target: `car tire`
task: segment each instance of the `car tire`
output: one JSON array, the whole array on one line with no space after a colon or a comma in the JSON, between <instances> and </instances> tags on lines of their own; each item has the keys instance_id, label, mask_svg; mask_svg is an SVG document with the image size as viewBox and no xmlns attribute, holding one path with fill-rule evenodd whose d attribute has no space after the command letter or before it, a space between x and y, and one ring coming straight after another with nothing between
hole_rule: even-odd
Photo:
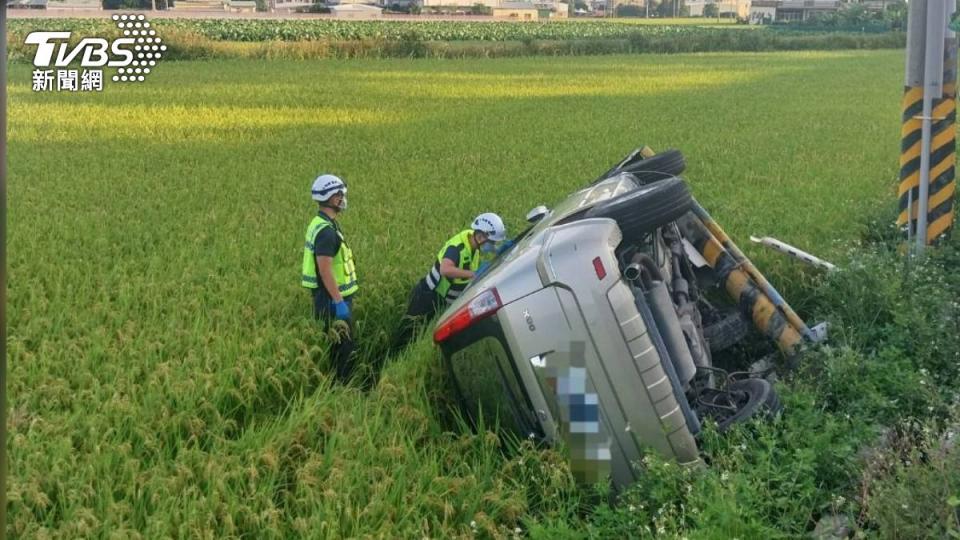
<instances>
[{"instance_id":1,"label":"car tire","mask_svg":"<svg viewBox=\"0 0 960 540\"><path fill-rule=\"evenodd\" d=\"M747 401L735 414L718 423L718 430L724 431L736 424L758 416L773 416L782 409L779 398L771 383L765 379L755 378L750 378L732 382L726 390L732 392L737 391L747 393Z\"/></svg>"},{"instance_id":2,"label":"car tire","mask_svg":"<svg viewBox=\"0 0 960 540\"><path fill-rule=\"evenodd\" d=\"M654 183L622 194L609 200L599 203L584 214L583 218L609 218L615 220L625 238L634 238L675 220L690 210L693 205L693 199L686 185L681 179L675 177L670 179Z\"/></svg>"},{"instance_id":3,"label":"car tire","mask_svg":"<svg viewBox=\"0 0 960 540\"><path fill-rule=\"evenodd\" d=\"M634 175L642 186L678 175L685 170L685 158L679 150L671 149L657 154L649 158L633 161L609 172L599 179L594 181L591 185L622 172L628 172Z\"/></svg>"},{"instance_id":4,"label":"car tire","mask_svg":"<svg viewBox=\"0 0 960 540\"><path fill-rule=\"evenodd\" d=\"M750 326L748 321L737 311L731 311L726 317L712 324L703 328L703 335L709 345L711 352L716 352L721 351L730 347L742 340L750 332Z\"/></svg>"}]
</instances>

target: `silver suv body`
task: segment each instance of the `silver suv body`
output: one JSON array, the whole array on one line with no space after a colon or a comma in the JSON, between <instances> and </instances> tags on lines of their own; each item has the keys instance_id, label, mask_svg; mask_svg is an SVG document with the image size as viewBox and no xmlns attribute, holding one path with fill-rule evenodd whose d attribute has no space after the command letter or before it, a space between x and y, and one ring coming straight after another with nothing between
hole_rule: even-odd
<instances>
[{"instance_id":1,"label":"silver suv body","mask_svg":"<svg viewBox=\"0 0 960 540\"><path fill-rule=\"evenodd\" d=\"M712 353L735 344L747 334L750 320L789 357L812 332L694 199L678 175L685 165L678 150L655 154L646 147L636 150L586 188L572 194L551 209L537 207L527 218L534 224L515 239L515 246L497 258L440 317L434 333L465 413L473 423L549 444L563 443L576 479L587 484L610 479L621 488L637 479L636 461L650 450L689 466L701 463L696 440L703 417L715 418L721 430L755 415L779 410L779 401L769 382L756 372L727 373L713 365ZM700 288L710 283L728 292L734 306L719 310Z\"/></svg>"},{"instance_id":2,"label":"silver suv body","mask_svg":"<svg viewBox=\"0 0 960 540\"><path fill-rule=\"evenodd\" d=\"M564 442L570 454L572 470L579 480L592 483L612 474L615 484L627 484L635 478L631 464L651 448L686 464L700 461L694 436L701 426L685 395L695 370L690 357L671 358L648 302L632 282L623 276L617 250L625 240L616 220L604 217L586 217L585 212L596 205L627 193L651 188L639 185L631 174L621 174L575 193L549 211L442 315L436 333L464 407L473 420L485 419L521 437ZM645 239L631 239L654 261L668 281L672 270L661 232L654 228ZM444 329L458 313L471 313L471 302L477 318L461 330L445 338ZM675 315L668 330L675 331L681 326Z\"/></svg>"}]
</instances>

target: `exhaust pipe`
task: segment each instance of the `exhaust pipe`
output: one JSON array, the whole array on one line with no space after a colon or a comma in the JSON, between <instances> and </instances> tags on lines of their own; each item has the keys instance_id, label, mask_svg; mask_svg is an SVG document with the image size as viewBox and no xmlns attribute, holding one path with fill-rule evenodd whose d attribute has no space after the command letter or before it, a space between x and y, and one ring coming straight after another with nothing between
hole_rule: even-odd
<instances>
[{"instance_id":1,"label":"exhaust pipe","mask_svg":"<svg viewBox=\"0 0 960 540\"><path fill-rule=\"evenodd\" d=\"M637 281L641 276L641 266L637 263L632 263L624 269L623 276L626 279L630 281Z\"/></svg>"},{"instance_id":2,"label":"exhaust pipe","mask_svg":"<svg viewBox=\"0 0 960 540\"><path fill-rule=\"evenodd\" d=\"M623 271L623 276L630 281L635 281L641 278L643 285L649 285L648 281L663 281L663 277L659 268L655 262L649 255L642 253L637 253L632 257L631 262Z\"/></svg>"},{"instance_id":3,"label":"exhaust pipe","mask_svg":"<svg viewBox=\"0 0 960 540\"><path fill-rule=\"evenodd\" d=\"M633 256L632 261L624 270L622 275L626 279L633 282L639 281L643 290L648 292L654 286L655 282L663 282L662 274L653 259L647 255L642 253L638 253Z\"/></svg>"}]
</instances>

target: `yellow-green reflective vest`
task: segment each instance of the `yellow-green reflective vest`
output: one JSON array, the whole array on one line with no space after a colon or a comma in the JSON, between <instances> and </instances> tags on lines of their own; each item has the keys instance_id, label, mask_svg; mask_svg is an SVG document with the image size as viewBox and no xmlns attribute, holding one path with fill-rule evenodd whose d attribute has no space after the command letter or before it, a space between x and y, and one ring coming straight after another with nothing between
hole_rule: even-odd
<instances>
[{"instance_id":1,"label":"yellow-green reflective vest","mask_svg":"<svg viewBox=\"0 0 960 540\"><path fill-rule=\"evenodd\" d=\"M459 251L460 256L457 264L458 268L476 272L480 263L479 250L472 250L469 238L473 235L473 230L464 230L453 237L440 249L436 261L425 279L428 287L433 290L448 303L452 303L462 292L471 280L458 278L451 280L441 275L440 266L448 248L454 245Z\"/></svg>"},{"instance_id":2,"label":"yellow-green reflective vest","mask_svg":"<svg viewBox=\"0 0 960 540\"><path fill-rule=\"evenodd\" d=\"M341 232L337 228L336 232L341 241L340 248L333 258L332 265L332 271L341 295L345 297L355 293L358 289L358 285L352 251L348 246ZM318 215L311 222L306 230L302 270L302 286L313 289L321 285L318 277L313 243L318 232L327 227L333 226L332 221L325 216Z\"/></svg>"}]
</instances>

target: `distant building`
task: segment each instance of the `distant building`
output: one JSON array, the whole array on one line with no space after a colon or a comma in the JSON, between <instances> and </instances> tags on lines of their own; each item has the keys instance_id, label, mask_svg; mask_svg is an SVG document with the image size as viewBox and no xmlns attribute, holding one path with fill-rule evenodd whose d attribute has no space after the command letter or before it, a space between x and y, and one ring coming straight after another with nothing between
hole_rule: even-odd
<instances>
[{"instance_id":1,"label":"distant building","mask_svg":"<svg viewBox=\"0 0 960 540\"><path fill-rule=\"evenodd\" d=\"M493 17L498 18L502 18L522 20L535 20L540 18L540 11L534 3L522 2L499 2L492 10Z\"/></svg>"},{"instance_id":2,"label":"distant building","mask_svg":"<svg viewBox=\"0 0 960 540\"><path fill-rule=\"evenodd\" d=\"M896 3L894 0L847 0L846 4L854 4L859 5L870 11L885 11L889 5L890 6Z\"/></svg>"},{"instance_id":3,"label":"distant building","mask_svg":"<svg viewBox=\"0 0 960 540\"><path fill-rule=\"evenodd\" d=\"M842 9L856 5L871 11L882 11L895 2L891 0L752 0L749 9L749 19L751 23L788 22L802 22L819 15L835 12Z\"/></svg>"},{"instance_id":4,"label":"distant building","mask_svg":"<svg viewBox=\"0 0 960 540\"><path fill-rule=\"evenodd\" d=\"M480 4L486 7L492 8L497 6L500 3L499 0L423 0L422 5L424 7L430 7L434 8L445 7L469 8L476 4Z\"/></svg>"},{"instance_id":5,"label":"distant building","mask_svg":"<svg viewBox=\"0 0 960 540\"><path fill-rule=\"evenodd\" d=\"M526 20L531 19L554 18L564 18L568 16L569 3L558 0L537 0L528 2L512 0L422 0L421 6L428 8L471 8L478 3L490 9L493 17ZM388 4L397 0L376 0ZM420 0L404 0L408 2Z\"/></svg>"},{"instance_id":6,"label":"distant building","mask_svg":"<svg viewBox=\"0 0 960 540\"><path fill-rule=\"evenodd\" d=\"M647 5L645 0L585 0L594 14L600 16L612 15L618 6L630 5L634 5L639 7L645 9Z\"/></svg>"},{"instance_id":7,"label":"distant building","mask_svg":"<svg viewBox=\"0 0 960 540\"><path fill-rule=\"evenodd\" d=\"M252 13L256 12L256 2L253 0L224 0L223 7L225 11L233 13Z\"/></svg>"},{"instance_id":8,"label":"distant building","mask_svg":"<svg viewBox=\"0 0 960 540\"><path fill-rule=\"evenodd\" d=\"M569 17L569 5L567 2L558 0L532 0L532 4L539 11L539 18L543 19L548 18L552 19Z\"/></svg>"},{"instance_id":9,"label":"distant building","mask_svg":"<svg viewBox=\"0 0 960 540\"><path fill-rule=\"evenodd\" d=\"M688 7L690 16L695 17L703 17L704 9L707 5L716 5L721 17L748 18L751 7L751 0L687 0L683 4Z\"/></svg>"},{"instance_id":10,"label":"distant building","mask_svg":"<svg viewBox=\"0 0 960 540\"><path fill-rule=\"evenodd\" d=\"M780 4L779 0L753 0L750 7L749 14L749 19L751 24L767 24L776 21L777 7Z\"/></svg>"},{"instance_id":11,"label":"distant building","mask_svg":"<svg viewBox=\"0 0 960 540\"><path fill-rule=\"evenodd\" d=\"M382 9L379 7L356 3L347 3L342 1L339 5L331 6L331 11L337 18L356 18L360 19L383 18Z\"/></svg>"},{"instance_id":12,"label":"distant building","mask_svg":"<svg viewBox=\"0 0 960 540\"><path fill-rule=\"evenodd\" d=\"M797 22L804 21L816 15L834 12L840 9L842 3L838 0L779 0L776 7L776 21L789 22Z\"/></svg>"},{"instance_id":13,"label":"distant building","mask_svg":"<svg viewBox=\"0 0 960 540\"><path fill-rule=\"evenodd\" d=\"M271 12L275 12L281 10L293 11L299 8L308 8L313 4L312 0L269 0L268 5ZM183 2L177 2L178 7Z\"/></svg>"},{"instance_id":14,"label":"distant building","mask_svg":"<svg viewBox=\"0 0 960 540\"><path fill-rule=\"evenodd\" d=\"M561 19L569 17L570 4L566 2L551 2L549 3L540 3L536 4L540 10L541 18Z\"/></svg>"}]
</instances>

